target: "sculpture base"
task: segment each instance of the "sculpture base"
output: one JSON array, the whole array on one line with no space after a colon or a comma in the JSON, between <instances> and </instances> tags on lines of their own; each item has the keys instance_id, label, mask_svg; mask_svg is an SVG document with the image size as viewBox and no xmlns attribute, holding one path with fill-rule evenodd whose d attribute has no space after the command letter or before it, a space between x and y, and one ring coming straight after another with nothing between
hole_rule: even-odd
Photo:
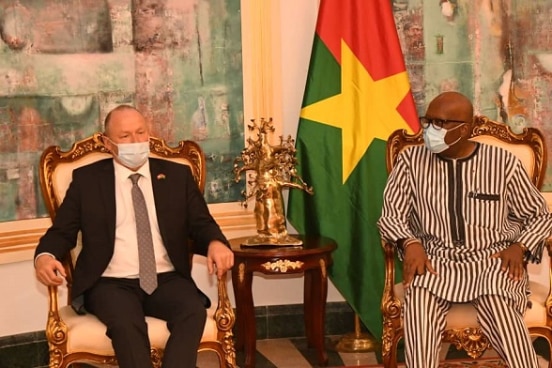
<instances>
[{"instance_id":1,"label":"sculpture base","mask_svg":"<svg viewBox=\"0 0 552 368\"><path fill-rule=\"evenodd\" d=\"M287 247L302 246L303 242L299 239L295 237L288 235L278 237L272 236L258 235L247 239L240 245L243 247Z\"/></svg>"}]
</instances>

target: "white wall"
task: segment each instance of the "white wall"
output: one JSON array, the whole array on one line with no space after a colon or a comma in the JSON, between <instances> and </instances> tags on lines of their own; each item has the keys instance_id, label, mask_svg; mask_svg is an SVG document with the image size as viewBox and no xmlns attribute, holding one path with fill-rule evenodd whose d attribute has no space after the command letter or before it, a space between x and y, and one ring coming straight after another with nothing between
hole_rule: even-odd
<instances>
[{"instance_id":1,"label":"white wall","mask_svg":"<svg viewBox=\"0 0 552 368\"><path fill-rule=\"evenodd\" d=\"M319 0L305 0L297 1L279 0L281 24L276 24L276 28L281 30L280 44L282 102L283 134L295 136L299 113L310 56ZM27 260L19 262L0 264L0 325L0 337L41 330L45 329L47 305L47 289L35 280L32 261ZM299 275L295 276L291 275L278 277L258 275L253 280L253 294L256 305L278 305L303 303L303 278ZM199 285L213 300L216 296L215 280L209 276L203 259L197 258L192 274ZM330 284L327 301L343 301L342 295ZM237 231L224 231L229 238L250 234ZM233 302L233 289L228 274L228 288ZM280 65L276 59L275 66Z\"/></svg>"}]
</instances>

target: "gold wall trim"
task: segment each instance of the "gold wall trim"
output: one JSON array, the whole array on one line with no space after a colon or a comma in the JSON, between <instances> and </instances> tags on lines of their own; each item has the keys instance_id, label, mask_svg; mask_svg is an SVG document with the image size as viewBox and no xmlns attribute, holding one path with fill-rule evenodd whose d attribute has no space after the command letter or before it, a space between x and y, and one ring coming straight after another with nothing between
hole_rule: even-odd
<instances>
[{"instance_id":1,"label":"gold wall trim","mask_svg":"<svg viewBox=\"0 0 552 368\"><path fill-rule=\"evenodd\" d=\"M28 232L24 231L19 232L7 233L2 234L0 238L0 252L9 247L24 245L34 242L36 242L38 238L46 229L32 229Z\"/></svg>"},{"instance_id":2,"label":"gold wall trim","mask_svg":"<svg viewBox=\"0 0 552 368\"><path fill-rule=\"evenodd\" d=\"M0 264L19 262L32 259L36 245L39 239L50 225L51 223L49 218L44 218L40 219L36 219L5 222L0 222Z\"/></svg>"}]
</instances>

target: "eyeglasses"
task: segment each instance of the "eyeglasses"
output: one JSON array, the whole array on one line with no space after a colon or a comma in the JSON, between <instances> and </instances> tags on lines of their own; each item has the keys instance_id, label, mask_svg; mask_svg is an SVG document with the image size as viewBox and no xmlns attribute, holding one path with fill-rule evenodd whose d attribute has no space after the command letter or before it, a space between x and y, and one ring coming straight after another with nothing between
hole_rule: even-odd
<instances>
[{"instance_id":1,"label":"eyeglasses","mask_svg":"<svg viewBox=\"0 0 552 368\"><path fill-rule=\"evenodd\" d=\"M421 125L424 129L429 127L430 124L434 126L434 128L438 130L442 129L443 125L450 123L460 124L465 123L465 121L446 119L434 118L423 116L418 118Z\"/></svg>"}]
</instances>

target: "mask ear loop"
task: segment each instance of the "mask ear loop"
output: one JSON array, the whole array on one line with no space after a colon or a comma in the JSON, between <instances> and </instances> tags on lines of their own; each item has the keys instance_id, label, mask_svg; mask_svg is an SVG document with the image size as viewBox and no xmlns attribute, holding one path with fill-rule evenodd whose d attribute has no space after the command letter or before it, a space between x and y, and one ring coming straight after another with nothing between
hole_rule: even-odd
<instances>
[{"instance_id":1,"label":"mask ear loop","mask_svg":"<svg viewBox=\"0 0 552 368\"><path fill-rule=\"evenodd\" d=\"M460 124L459 124L453 128L448 130L444 128L443 129L447 132L445 133L450 133L450 132L455 130L461 127L465 124L465 122ZM461 138L462 140L462 135L460 135L455 141L447 144L449 147L449 148L460 141Z\"/></svg>"},{"instance_id":2,"label":"mask ear loop","mask_svg":"<svg viewBox=\"0 0 552 368\"><path fill-rule=\"evenodd\" d=\"M111 145L117 146L118 145L104 133L101 133L100 136L102 144L106 150L114 155L115 155L115 152L111 149L110 149L106 143L106 139L107 140L109 141Z\"/></svg>"}]
</instances>

